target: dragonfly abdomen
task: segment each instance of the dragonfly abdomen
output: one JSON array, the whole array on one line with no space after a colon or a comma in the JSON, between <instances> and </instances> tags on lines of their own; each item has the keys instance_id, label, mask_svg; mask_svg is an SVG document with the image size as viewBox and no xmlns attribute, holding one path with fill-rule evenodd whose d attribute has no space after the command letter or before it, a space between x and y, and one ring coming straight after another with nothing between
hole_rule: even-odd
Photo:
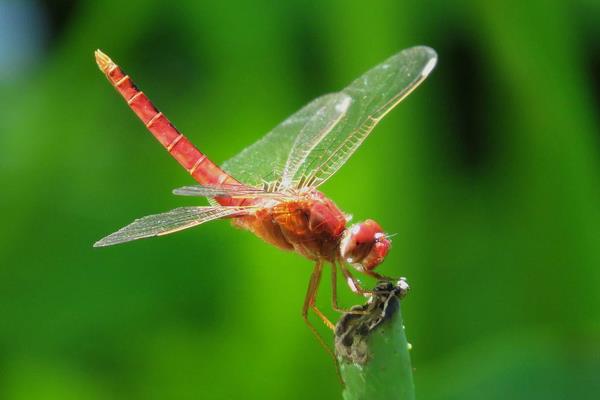
<instances>
[{"instance_id":1,"label":"dragonfly abdomen","mask_svg":"<svg viewBox=\"0 0 600 400\"><path fill-rule=\"evenodd\" d=\"M163 113L158 110L144 93L140 91L129 76L105 54L98 50L96 54L96 60L100 69L104 72L109 81L127 102L129 106L152 134L162 145L191 175L197 182L203 185L216 186L224 184L231 185L242 185L238 181L217 166L200 151L182 134L178 131ZM240 205L244 200L228 198L215 198L221 205Z\"/></svg>"}]
</instances>

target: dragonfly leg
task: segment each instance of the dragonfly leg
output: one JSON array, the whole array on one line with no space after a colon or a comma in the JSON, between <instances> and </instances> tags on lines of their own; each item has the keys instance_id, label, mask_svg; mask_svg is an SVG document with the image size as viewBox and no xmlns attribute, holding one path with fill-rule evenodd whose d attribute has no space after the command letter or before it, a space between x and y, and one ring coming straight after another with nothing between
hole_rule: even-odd
<instances>
[{"instance_id":1,"label":"dragonfly leg","mask_svg":"<svg viewBox=\"0 0 600 400\"><path fill-rule=\"evenodd\" d=\"M319 343L333 360L336 368L336 373L343 385L337 359L333 351L326 343L315 327L308 318L308 314L309 308L312 308L315 312L331 330L335 330L334 325L327 318L315 305L317 289L319 285L322 272L322 262L320 259L315 265L310 280L302 310L302 317L308 327L316 338Z\"/></svg>"},{"instance_id":2,"label":"dragonfly leg","mask_svg":"<svg viewBox=\"0 0 600 400\"><path fill-rule=\"evenodd\" d=\"M362 287L358 281L352 274L348 269L346 265L342 262L339 263L340 267L350 289L355 293L366 297L374 294L373 291L366 290Z\"/></svg>"},{"instance_id":3,"label":"dragonfly leg","mask_svg":"<svg viewBox=\"0 0 600 400\"><path fill-rule=\"evenodd\" d=\"M365 311L354 310L340 307L338 306L337 297L337 265L335 261L331 265L331 270L332 302L332 307L335 311L344 313L355 314L359 315L362 314L367 314L367 312Z\"/></svg>"},{"instance_id":4,"label":"dragonfly leg","mask_svg":"<svg viewBox=\"0 0 600 400\"><path fill-rule=\"evenodd\" d=\"M395 282L399 281L399 278L387 277L389 276L382 275L374 271L365 271L365 274L374 278L380 281Z\"/></svg>"},{"instance_id":5,"label":"dragonfly leg","mask_svg":"<svg viewBox=\"0 0 600 400\"><path fill-rule=\"evenodd\" d=\"M335 326L331 322L315 305L317 292L320 282L322 271L323 263L319 260L315 265L310 280L302 312L303 317L308 323L308 308L312 309L315 313L323 322L326 326L332 330L335 330Z\"/></svg>"}]
</instances>

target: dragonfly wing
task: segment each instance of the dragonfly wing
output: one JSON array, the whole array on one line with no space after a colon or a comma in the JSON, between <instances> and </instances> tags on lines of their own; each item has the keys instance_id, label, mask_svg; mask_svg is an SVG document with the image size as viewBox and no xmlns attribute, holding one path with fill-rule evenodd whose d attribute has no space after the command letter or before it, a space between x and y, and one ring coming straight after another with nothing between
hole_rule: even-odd
<instances>
[{"instance_id":1,"label":"dragonfly wing","mask_svg":"<svg viewBox=\"0 0 600 400\"><path fill-rule=\"evenodd\" d=\"M174 194L183 196L206 197L257 197L268 193L261 189L239 185L217 186L190 185L192 186L186 186L172 190Z\"/></svg>"},{"instance_id":2,"label":"dragonfly wing","mask_svg":"<svg viewBox=\"0 0 600 400\"><path fill-rule=\"evenodd\" d=\"M196 226L209 221L240 213L247 212L249 208L239 207L226 207L219 206L215 207L185 207L177 208L167 212L159 214L151 215L138 219L121 229L95 243L93 247L99 247L108 246L130 241L149 237L165 235Z\"/></svg>"},{"instance_id":3,"label":"dragonfly wing","mask_svg":"<svg viewBox=\"0 0 600 400\"><path fill-rule=\"evenodd\" d=\"M351 96L341 92L329 95L324 98L324 104L309 118L307 122L296 136L282 173L280 187L285 188L290 187L296 176L297 172L315 148L332 130L340 121L346 113L352 101Z\"/></svg>"},{"instance_id":4,"label":"dragonfly wing","mask_svg":"<svg viewBox=\"0 0 600 400\"><path fill-rule=\"evenodd\" d=\"M345 88L342 92L352 97L352 102L343 120L332 128L314 148L297 171L296 176L304 178L300 181L300 187L316 187L322 184L342 166L363 142L378 122L392 109L407 96L425 79L435 66L437 60L437 56L434 50L428 47L420 46L404 50L368 71Z\"/></svg>"},{"instance_id":5,"label":"dragonfly wing","mask_svg":"<svg viewBox=\"0 0 600 400\"><path fill-rule=\"evenodd\" d=\"M229 188L214 187L210 187L199 185L192 185L183 187L173 190L173 193L177 195L199 197L206 197L211 205L220 205L214 198L253 199L271 199L281 201L285 201L294 197L290 195L276 190L268 190L244 186L238 185L233 185Z\"/></svg>"},{"instance_id":6,"label":"dragonfly wing","mask_svg":"<svg viewBox=\"0 0 600 400\"><path fill-rule=\"evenodd\" d=\"M248 185L261 186L265 183L280 181L291 151L295 144L298 134L310 126L319 125L315 118L322 113L328 114L324 109L336 108L336 101L344 101L346 96L337 93L322 96L314 100L289 117L258 141L251 145L235 156L224 163L222 167L226 172ZM321 124L321 130L326 124Z\"/></svg>"}]
</instances>

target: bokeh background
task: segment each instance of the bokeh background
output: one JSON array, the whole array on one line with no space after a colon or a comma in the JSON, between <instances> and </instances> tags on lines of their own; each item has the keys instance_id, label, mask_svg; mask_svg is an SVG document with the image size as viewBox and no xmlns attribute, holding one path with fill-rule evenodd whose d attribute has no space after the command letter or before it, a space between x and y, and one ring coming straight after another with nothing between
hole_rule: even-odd
<instances>
[{"instance_id":1,"label":"bokeh background","mask_svg":"<svg viewBox=\"0 0 600 400\"><path fill-rule=\"evenodd\" d=\"M431 78L383 121L350 162L322 189L357 220L372 217L397 236L382 273L407 276L413 288L403 307L419 399L598 399L600 395L600 154L598 109L600 104L600 2L593 0L561 1L320 1L177 2L96 0L0 1L0 399L337 399L340 392L332 363L305 327L299 314L312 264L296 255L281 252L221 221L166 237L98 250L91 243L138 217L185 205L203 204L201 199L173 197L170 189L191 183L188 175L155 142L97 70L92 51L101 47L126 69L163 112L218 163L235 154L315 96L341 88L364 71L403 48L425 43L439 51L439 63ZM342 289L342 304L357 304L361 299ZM329 287L323 284L319 303L328 310Z\"/></svg>"}]
</instances>

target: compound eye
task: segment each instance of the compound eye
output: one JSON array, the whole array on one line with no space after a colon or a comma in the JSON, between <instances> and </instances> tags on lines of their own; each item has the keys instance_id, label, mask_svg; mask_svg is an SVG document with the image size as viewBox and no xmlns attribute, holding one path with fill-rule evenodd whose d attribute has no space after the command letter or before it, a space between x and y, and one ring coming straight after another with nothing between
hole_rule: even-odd
<instances>
[{"instance_id":1,"label":"compound eye","mask_svg":"<svg viewBox=\"0 0 600 400\"><path fill-rule=\"evenodd\" d=\"M368 270L372 270L382 263L390 249L391 243L387 237L383 234L375 239L375 242L370 251L368 255L364 258L363 263L363 267Z\"/></svg>"},{"instance_id":2,"label":"compound eye","mask_svg":"<svg viewBox=\"0 0 600 400\"><path fill-rule=\"evenodd\" d=\"M371 220L367 220L362 223L354 225L351 229L351 232L355 239L357 243L363 244L366 243L373 243L378 233L380 233L383 235L382 231L379 225L375 221Z\"/></svg>"},{"instance_id":3,"label":"compound eye","mask_svg":"<svg viewBox=\"0 0 600 400\"><path fill-rule=\"evenodd\" d=\"M354 265L360 269L372 269L382 262L390 246L390 242L382 231L380 226L374 220L367 220L363 222L353 225L345 232L340 244L340 252L344 260Z\"/></svg>"}]
</instances>

